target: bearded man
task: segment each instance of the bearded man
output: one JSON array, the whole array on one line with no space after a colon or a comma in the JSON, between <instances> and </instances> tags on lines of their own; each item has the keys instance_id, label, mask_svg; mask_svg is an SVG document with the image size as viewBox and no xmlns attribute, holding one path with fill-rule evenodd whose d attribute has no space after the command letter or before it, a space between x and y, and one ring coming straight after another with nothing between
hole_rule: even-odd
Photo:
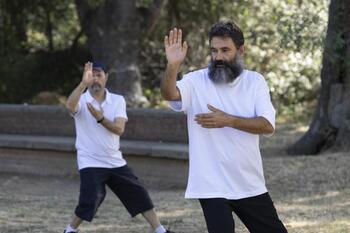
<instances>
[{"instance_id":1,"label":"bearded man","mask_svg":"<svg viewBox=\"0 0 350 233\"><path fill-rule=\"evenodd\" d=\"M237 25L231 22L219 22L212 27L209 33L211 59L209 67L185 74L181 80L177 81L178 70L186 55L188 46L186 42L182 42L182 30L174 28L164 39L167 63L165 75L161 82L161 93L175 111L184 111L187 115L189 142L189 177L185 197L199 200L202 208L209 233L234 233L234 227L233 211L240 218L251 233L283 233L287 232L277 213L266 187L263 172L262 161L259 146L259 134L273 135L275 126L275 110L271 102L268 86L263 76L256 72L244 69L243 56L245 50L243 33Z\"/></svg>"}]
</instances>

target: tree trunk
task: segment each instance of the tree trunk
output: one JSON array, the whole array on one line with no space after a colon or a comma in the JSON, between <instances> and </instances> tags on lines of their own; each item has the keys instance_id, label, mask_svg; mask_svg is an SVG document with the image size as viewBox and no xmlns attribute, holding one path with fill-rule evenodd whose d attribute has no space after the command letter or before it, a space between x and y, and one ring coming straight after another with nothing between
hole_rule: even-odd
<instances>
[{"instance_id":1,"label":"tree trunk","mask_svg":"<svg viewBox=\"0 0 350 233\"><path fill-rule=\"evenodd\" d=\"M108 87L110 91L123 95L126 99L128 106L144 106L148 102L142 93L141 82L141 75L137 64L137 60L144 38L153 27L159 15L164 0L155 0L148 8L140 7L136 7L136 0L107 0L97 7L90 6L91 1L85 0L76 0L76 4L82 28L87 37L87 42L92 54L94 60L102 62L107 65L109 76Z\"/></svg>"},{"instance_id":2,"label":"tree trunk","mask_svg":"<svg viewBox=\"0 0 350 233\"><path fill-rule=\"evenodd\" d=\"M315 112L313 120L308 131L293 145L288 149L288 153L293 155L306 154L316 154L325 149L330 149L340 151L348 151L350 148L350 26L349 22L350 14L350 0L331 0L329 11L329 16L328 27L323 56L323 64L321 74L321 88L317 108Z\"/></svg>"},{"instance_id":3,"label":"tree trunk","mask_svg":"<svg viewBox=\"0 0 350 233\"><path fill-rule=\"evenodd\" d=\"M54 48L53 37L53 30L52 15L51 11L52 7L50 5L50 1L47 1L47 4L45 5L44 6L45 15L46 19L46 28L45 33L48 40L48 51L53 52Z\"/></svg>"}]
</instances>

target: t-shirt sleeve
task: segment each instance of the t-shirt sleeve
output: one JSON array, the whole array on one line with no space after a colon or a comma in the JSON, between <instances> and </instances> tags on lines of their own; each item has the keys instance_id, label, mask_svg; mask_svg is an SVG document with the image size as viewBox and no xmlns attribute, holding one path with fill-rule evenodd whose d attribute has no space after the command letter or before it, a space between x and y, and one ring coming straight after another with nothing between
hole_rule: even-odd
<instances>
[{"instance_id":1,"label":"t-shirt sleeve","mask_svg":"<svg viewBox=\"0 0 350 233\"><path fill-rule=\"evenodd\" d=\"M179 101L169 101L169 107L175 111L179 111L186 112L189 107L190 107L191 99L191 83L190 76L188 75L184 75L182 79L178 81L177 82L177 87L179 91L181 96L181 100Z\"/></svg>"},{"instance_id":2,"label":"t-shirt sleeve","mask_svg":"<svg viewBox=\"0 0 350 233\"><path fill-rule=\"evenodd\" d=\"M126 120L128 119L126 111L126 103L124 97L121 97L118 102L116 111L115 118L125 118Z\"/></svg>"},{"instance_id":3,"label":"t-shirt sleeve","mask_svg":"<svg viewBox=\"0 0 350 233\"><path fill-rule=\"evenodd\" d=\"M269 88L265 80L261 75L261 78L259 78L259 82L256 90L255 103L255 112L256 116L260 117L264 117L273 127L275 130L275 116L276 112L272 104L270 94ZM273 136L273 132L272 134L265 134L265 136Z\"/></svg>"}]
</instances>

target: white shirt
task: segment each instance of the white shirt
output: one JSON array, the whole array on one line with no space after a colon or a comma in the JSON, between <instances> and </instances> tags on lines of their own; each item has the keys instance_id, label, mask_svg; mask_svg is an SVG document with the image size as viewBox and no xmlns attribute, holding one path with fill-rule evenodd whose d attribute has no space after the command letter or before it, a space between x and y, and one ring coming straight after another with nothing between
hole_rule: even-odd
<instances>
[{"instance_id":1,"label":"white shirt","mask_svg":"<svg viewBox=\"0 0 350 233\"><path fill-rule=\"evenodd\" d=\"M96 122L96 120L89 111L87 107L87 103L91 103L96 109L103 109L104 118L113 121L118 117L127 119L126 110L126 106L124 98L122 96L110 93L106 88L106 97L103 103L101 104L90 95L89 91L86 91L80 98L78 106L78 110L74 115L76 131L76 141L77 157L79 170L88 167L96 167L111 168L124 166L126 162L123 158L121 151L119 150L120 146L119 142L120 140L119 135L113 133L106 129L103 125Z\"/></svg>"},{"instance_id":2,"label":"white shirt","mask_svg":"<svg viewBox=\"0 0 350 233\"><path fill-rule=\"evenodd\" d=\"M263 172L262 161L259 146L259 135L249 133L229 127L209 129L204 128L194 121L196 114L211 112L206 105L209 104L231 115L247 118L264 117L275 127L275 111L271 103L268 85L261 74L245 69L234 82L229 84L215 84L208 78L208 68L185 74L182 80L176 82L181 95L181 101L170 101L170 106L177 111L184 111L187 115L189 142L189 175L185 198L215 198L238 199L255 196L267 192Z\"/></svg>"}]
</instances>

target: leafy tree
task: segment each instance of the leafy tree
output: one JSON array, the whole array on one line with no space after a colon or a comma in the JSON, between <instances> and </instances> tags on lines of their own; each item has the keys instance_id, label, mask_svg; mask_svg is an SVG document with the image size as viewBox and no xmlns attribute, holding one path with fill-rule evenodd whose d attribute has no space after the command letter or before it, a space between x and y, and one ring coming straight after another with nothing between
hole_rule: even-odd
<instances>
[{"instance_id":1,"label":"leafy tree","mask_svg":"<svg viewBox=\"0 0 350 233\"><path fill-rule=\"evenodd\" d=\"M186 62L182 68L182 73L206 66L209 60L208 31L212 24L220 20L233 19L240 25L245 33L247 50L245 60L247 68L262 72L270 85L274 104L282 115L303 116L311 113L317 99L317 91L320 87L320 76L323 40L326 28L328 0L234 0L194 0L190 2L182 0L168 0L165 6L162 1L150 0L116 1L106 0L34 0L30 1L16 0L0 0L0 54L5 63L0 64L0 102L20 103L29 101L41 91L54 91L66 96L80 80L82 64L92 56L97 60L104 60L111 67L110 88L128 97L130 106L144 103L143 94L148 98L152 107L163 107L159 92L159 81L163 74L165 65L163 42L164 35L173 27L177 26L182 28L190 47ZM141 89L142 80L143 93Z\"/></svg>"},{"instance_id":2,"label":"leafy tree","mask_svg":"<svg viewBox=\"0 0 350 233\"><path fill-rule=\"evenodd\" d=\"M0 55L3 61L0 65L0 102L18 103L29 102L34 96L43 91L53 91L66 95L80 79L81 73L79 68L83 62L89 59L89 54L85 48L81 46L82 41L82 33L79 25L74 2L70 0L51 0L53 1L39 0L26 1L20 0L0 0Z\"/></svg>"},{"instance_id":3,"label":"leafy tree","mask_svg":"<svg viewBox=\"0 0 350 233\"><path fill-rule=\"evenodd\" d=\"M328 27L323 56L321 76L321 88L317 107L312 122L308 131L287 151L291 154L317 154L320 150L330 148L337 150L349 151L350 147L350 52L350 26L349 22L350 10L350 1L332 0L329 9L329 16Z\"/></svg>"},{"instance_id":4,"label":"leafy tree","mask_svg":"<svg viewBox=\"0 0 350 233\"><path fill-rule=\"evenodd\" d=\"M325 33L327 17L327 8L328 0L292 1L263 0L259 1L247 0L231 1L227 0L217 1L191 1L190 7L186 1L174 0L169 2L161 14L157 29L145 42L144 49L140 55L140 60L146 61L141 64L141 70L144 78L143 83L148 96L152 97L152 90L156 90L154 94L158 92L157 88L165 66L163 46L163 38L171 27L177 26L182 28L189 46L188 58L182 68L183 72L200 68L206 66L209 60L209 53L208 32L212 24L220 20L233 20L240 25L246 36L246 50L245 61L247 68L261 72L268 81L272 92L273 100L280 114L305 116L305 109L311 109L309 104L314 104L317 97L317 91L320 85L319 77L321 66L322 45Z\"/></svg>"}]
</instances>

